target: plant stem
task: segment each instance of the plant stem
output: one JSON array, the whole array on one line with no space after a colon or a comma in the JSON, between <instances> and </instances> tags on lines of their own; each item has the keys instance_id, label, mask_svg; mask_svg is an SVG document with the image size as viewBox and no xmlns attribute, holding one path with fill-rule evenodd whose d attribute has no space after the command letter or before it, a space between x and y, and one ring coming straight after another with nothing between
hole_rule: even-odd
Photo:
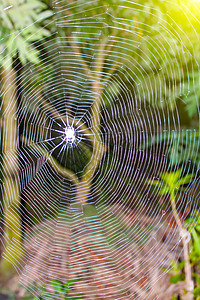
<instances>
[{"instance_id":1,"label":"plant stem","mask_svg":"<svg viewBox=\"0 0 200 300\"><path fill-rule=\"evenodd\" d=\"M189 255L189 249L188 232L187 230L183 228L182 223L180 219L176 208L175 197L175 192L173 188L170 193L170 197L172 210L178 229L181 237L182 238L183 250L185 264L184 269L185 273L186 293L184 296L184 300L192 300L193 298L193 288L192 273Z\"/></svg>"}]
</instances>

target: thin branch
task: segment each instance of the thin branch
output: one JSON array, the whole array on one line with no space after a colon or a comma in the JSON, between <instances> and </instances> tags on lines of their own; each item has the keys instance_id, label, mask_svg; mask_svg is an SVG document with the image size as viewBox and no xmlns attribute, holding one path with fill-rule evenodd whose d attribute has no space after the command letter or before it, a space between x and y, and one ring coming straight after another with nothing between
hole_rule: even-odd
<instances>
[{"instance_id":1,"label":"thin branch","mask_svg":"<svg viewBox=\"0 0 200 300\"><path fill-rule=\"evenodd\" d=\"M75 174L75 173L61 166L55 158L53 158L53 156L49 154L49 152L43 149L40 145L36 144L30 142L29 144L28 142L28 146L30 146L34 149L41 153L44 157L45 156L50 163L58 172L59 173L63 176L69 179L77 186L78 182L79 182L78 178Z\"/></svg>"},{"instance_id":2,"label":"thin branch","mask_svg":"<svg viewBox=\"0 0 200 300\"><path fill-rule=\"evenodd\" d=\"M92 127L97 133L93 142L93 146L94 150L93 155L86 169L82 178L82 181L87 180L87 181L91 180L92 177L95 171L101 160L104 153L105 153L106 149L103 145L102 147L101 141L99 137L100 119L101 100L100 87L101 76L103 68L105 55L105 48L107 39L108 38L104 37L99 47L98 54L96 60L96 65L95 72L96 74L94 78L95 79L92 84L96 97L93 103L92 108Z\"/></svg>"}]
</instances>

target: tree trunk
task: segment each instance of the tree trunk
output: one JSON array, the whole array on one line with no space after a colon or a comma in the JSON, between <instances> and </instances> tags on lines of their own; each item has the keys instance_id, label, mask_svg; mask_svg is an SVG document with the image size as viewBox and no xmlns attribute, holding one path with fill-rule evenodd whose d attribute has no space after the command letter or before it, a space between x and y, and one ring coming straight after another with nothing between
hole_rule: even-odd
<instances>
[{"instance_id":1,"label":"tree trunk","mask_svg":"<svg viewBox=\"0 0 200 300\"><path fill-rule=\"evenodd\" d=\"M18 161L17 148L18 144L17 123L17 101L16 78L16 74L13 69L9 70L1 69L1 84L2 106L2 118L3 136L2 140L3 164L3 199L4 213L3 217L4 229L4 234L3 245L4 243L3 255L0 266L0 270L5 280L13 273L15 273L15 270L12 264L17 264L22 255L21 236L20 204L19 180L18 167Z\"/></svg>"},{"instance_id":2,"label":"tree trunk","mask_svg":"<svg viewBox=\"0 0 200 300\"><path fill-rule=\"evenodd\" d=\"M77 203L83 205L85 205L87 202L90 194L91 186L91 179L86 177L85 175L79 182L76 188L77 188Z\"/></svg>"}]
</instances>

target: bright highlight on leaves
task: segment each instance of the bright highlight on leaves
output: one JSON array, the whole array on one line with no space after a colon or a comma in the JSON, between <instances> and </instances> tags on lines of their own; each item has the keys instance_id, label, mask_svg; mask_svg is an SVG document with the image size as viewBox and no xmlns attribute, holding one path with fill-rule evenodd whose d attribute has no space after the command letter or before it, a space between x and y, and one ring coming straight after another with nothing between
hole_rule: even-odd
<instances>
[{"instance_id":1,"label":"bright highlight on leaves","mask_svg":"<svg viewBox=\"0 0 200 300\"><path fill-rule=\"evenodd\" d=\"M175 172L171 172L169 173L167 172L160 175L161 179L162 180L153 180L148 182L153 185L158 187L162 186L160 190L159 188L159 194L162 195L180 190L181 186L186 184L190 183L192 179L194 176L194 174L188 174L181 178L181 174L182 170L180 169L179 169Z\"/></svg>"}]
</instances>

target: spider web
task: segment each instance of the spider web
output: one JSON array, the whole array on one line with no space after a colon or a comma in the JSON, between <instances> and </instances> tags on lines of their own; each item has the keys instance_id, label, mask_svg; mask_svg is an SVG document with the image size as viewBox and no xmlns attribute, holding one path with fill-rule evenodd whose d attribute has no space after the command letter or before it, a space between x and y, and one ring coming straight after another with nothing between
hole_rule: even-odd
<instances>
[{"instance_id":1,"label":"spider web","mask_svg":"<svg viewBox=\"0 0 200 300\"><path fill-rule=\"evenodd\" d=\"M162 285L167 272L162 268L170 269L171 260L177 260L181 253L181 242L168 198L159 196L162 184L153 190L148 181L160 178L160 174L167 172L175 172L179 167L184 175L191 173L195 174L193 181L179 198L177 209L180 214L187 216L189 206L191 217L198 208L199 128L182 128L183 119L177 105L177 100L184 102L192 90L196 103L196 118L199 118L198 104L199 78L193 78L200 71L194 48L189 38L167 11L168 22L153 3L145 5L131 1L113 1L102 6L98 1L82 1L54 1L54 21L57 32L34 46L41 50L41 66L27 65L20 69L18 79L21 83L21 89L16 101L11 99L11 107L17 106L18 138L16 150L1 154L1 177L2 211L9 208L13 215L17 212L22 218L24 257L19 265L12 261L20 276L20 283L36 296L40 296L40 288L45 282L48 292L44 299L55 299L50 283L55 279L64 282L69 279L79 279L71 293L71 297L82 294L84 299L154 299L164 292ZM13 176L10 172L10 165L18 157L18 173L14 178L21 201L21 206L15 207L9 201L16 192L15 187L12 183ZM18 244L14 238L8 248L11 253L20 253ZM188 19L191 13L183 2L178 9ZM4 187L3 178L11 176L9 190ZM2 146L8 141L9 137L2 134ZM12 231L12 225L4 219L4 224ZM3 245L9 237L4 234ZM8 107L6 114L13 113ZM193 27L194 36L199 37ZM144 22L151 17L151 23ZM2 256L6 258L6 251ZM90 12L95 8L95 13Z\"/></svg>"}]
</instances>

